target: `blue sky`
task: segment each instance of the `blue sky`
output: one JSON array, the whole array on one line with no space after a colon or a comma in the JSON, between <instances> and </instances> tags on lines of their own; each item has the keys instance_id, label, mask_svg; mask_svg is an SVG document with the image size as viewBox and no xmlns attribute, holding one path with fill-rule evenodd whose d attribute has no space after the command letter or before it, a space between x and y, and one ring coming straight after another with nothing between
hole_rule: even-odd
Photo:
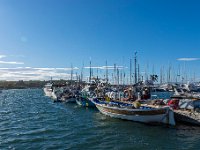
<instances>
[{"instance_id":1,"label":"blue sky","mask_svg":"<svg viewBox=\"0 0 200 150\"><path fill-rule=\"evenodd\" d=\"M151 73L153 65L155 72L159 72L161 66L167 68L170 64L176 72L179 64L183 69L185 65L190 75L195 73L197 77L200 76L199 68L200 62L200 28L200 2L193 0L125 0L0 0L0 57L0 68L4 68L4 70L0 69L1 74L0 79L26 78L41 79L48 78L48 73L40 77L40 73L49 68L68 68L72 65L81 69L83 62L87 67L91 58L93 66L104 66L107 59L109 65L115 64L129 68L129 61L137 50L138 54L138 58L141 68L141 72L144 72L147 65L149 66L148 72ZM66 70L62 72L57 70L51 75L60 78L68 76L63 76ZM38 68L44 68L36 72L30 72L27 74L25 67ZM15 77L15 72L11 73L10 69L18 69L19 76ZM182 61L176 60L180 58L198 58L196 59L182 59ZM24 72L25 76L19 75ZM89 69L85 69L85 74L88 70Z\"/></svg>"}]
</instances>

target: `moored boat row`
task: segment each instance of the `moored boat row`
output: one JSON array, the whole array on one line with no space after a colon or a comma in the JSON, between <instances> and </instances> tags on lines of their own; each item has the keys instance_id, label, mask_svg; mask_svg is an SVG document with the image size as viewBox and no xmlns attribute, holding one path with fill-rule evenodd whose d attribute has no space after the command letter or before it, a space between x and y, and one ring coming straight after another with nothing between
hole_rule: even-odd
<instances>
[{"instance_id":1,"label":"moored boat row","mask_svg":"<svg viewBox=\"0 0 200 150\"><path fill-rule=\"evenodd\" d=\"M50 89L50 84L47 84L44 89L45 95L50 97L56 102L64 102L68 103L71 102L75 102L79 105L85 107L91 107L96 108L103 114L111 117L139 122L148 123L174 125L179 121L188 122L196 125L200 125L199 112L200 104L197 98L195 101L190 99L190 103L195 103L191 105L194 106L192 109L184 108L182 104L186 102L182 99L173 98L164 100L162 99L151 100L150 91L149 87L122 86L118 86L118 87L95 81L91 83L87 83L83 85L67 85L60 87L54 87L52 83ZM190 115L190 114L195 111L195 115ZM189 101L185 105L189 106Z\"/></svg>"}]
</instances>

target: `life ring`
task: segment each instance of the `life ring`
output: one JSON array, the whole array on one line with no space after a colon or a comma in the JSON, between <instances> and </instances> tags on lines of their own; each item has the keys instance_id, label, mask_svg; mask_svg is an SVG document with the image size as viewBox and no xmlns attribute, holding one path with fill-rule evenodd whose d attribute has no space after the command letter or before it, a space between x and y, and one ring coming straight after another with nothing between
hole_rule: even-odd
<instances>
[{"instance_id":1,"label":"life ring","mask_svg":"<svg viewBox=\"0 0 200 150\"><path fill-rule=\"evenodd\" d=\"M124 94L124 98L122 98L123 101L127 101L133 98L131 94L131 90L124 90ZM126 98L125 96L126 94L127 96Z\"/></svg>"}]
</instances>

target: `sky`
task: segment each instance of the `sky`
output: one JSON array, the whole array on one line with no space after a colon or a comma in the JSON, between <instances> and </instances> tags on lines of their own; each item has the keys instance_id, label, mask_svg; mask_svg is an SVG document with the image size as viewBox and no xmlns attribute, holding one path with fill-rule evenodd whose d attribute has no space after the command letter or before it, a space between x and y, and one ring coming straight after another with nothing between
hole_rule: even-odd
<instances>
[{"instance_id":1,"label":"sky","mask_svg":"<svg viewBox=\"0 0 200 150\"><path fill-rule=\"evenodd\" d=\"M46 80L51 78L51 76L55 79L66 78L70 77L71 65L74 69L73 74L84 70L85 76L88 76L89 69L88 68L90 59L94 68L94 74L104 74L106 61L109 66L117 65L127 72L130 70L130 59L134 59L134 54L137 50L137 55L141 73L154 73L159 74L160 68L167 69L170 65L174 73L180 71L181 75L187 73L189 78L195 77L200 80L200 72L199 68L200 62L200 2L197 0L0 0L0 80ZM110 67L109 71L110 75L114 67Z\"/></svg>"}]
</instances>

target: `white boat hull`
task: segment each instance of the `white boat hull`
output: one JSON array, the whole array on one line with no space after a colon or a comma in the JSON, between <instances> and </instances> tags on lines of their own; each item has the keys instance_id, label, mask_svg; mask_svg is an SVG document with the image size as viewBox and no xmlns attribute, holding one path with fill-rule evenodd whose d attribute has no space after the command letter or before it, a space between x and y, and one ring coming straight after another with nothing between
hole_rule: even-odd
<instances>
[{"instance_id":1,"label":"white boat hull","mask_svg":"<svg viewBox=\"0 0 200 150\"><path fill-rule=\"evenodd\" d=\"M52 91L51 91L46 88L43 89L43 90L45 94L45 96L52 97Z\"/></svg>"},{"instance_id":2,"label":"white boat hull","mask_svg":"<svg viewBox=\"0 0 200 150\"><path fill-rule=\"evenodd\" d=\"M51 95L52 99L57 99L57 96L54 91L53 91Z\"/></svg>"},{"instance_id":3,"label":"white boat hull","mask_svg":"<svg viewBox=\"0 0 200 150\"><path fill-rule=\"evenodd\" d=\"M118 108L114 108L106 106L104 106L96 104L96 106L99 110L101 113L114 118L118 118L128 120L139 122L150 123L160 123L172 125L175 125L174 115L173 111L169 108L168 107L156 110L147 110L135 109L129 110L131 109Z\"/></svg>"}]
</instances>

